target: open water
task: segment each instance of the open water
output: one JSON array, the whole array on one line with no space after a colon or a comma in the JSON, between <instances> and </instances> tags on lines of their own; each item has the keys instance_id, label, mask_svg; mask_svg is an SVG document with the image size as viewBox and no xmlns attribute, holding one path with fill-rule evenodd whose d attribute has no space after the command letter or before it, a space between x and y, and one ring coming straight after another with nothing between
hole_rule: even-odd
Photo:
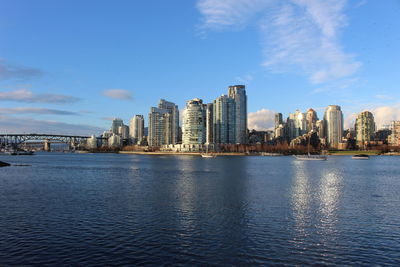
<instances>
[{"instance_id":1,"label":"open water","mask_svg":"<svg viewBox=\"0 0 400 267\"><path fill-rule=\"evenodd\" d=\"M28 164L32 166L13 166L0 169L0 265L73 266L174 265L197 266L213 265L217 266L238 265L245 266L282 264L287 265L400 265L400 157L371 157L370 161L354 160L346 156L332 156L325 162L297 161L292 157L221 157L206 159L196 156L155 156L104 154L67 154L44 153L31 156L1 156L0 160L17 164Z\"/></svg>"}]
</instances>

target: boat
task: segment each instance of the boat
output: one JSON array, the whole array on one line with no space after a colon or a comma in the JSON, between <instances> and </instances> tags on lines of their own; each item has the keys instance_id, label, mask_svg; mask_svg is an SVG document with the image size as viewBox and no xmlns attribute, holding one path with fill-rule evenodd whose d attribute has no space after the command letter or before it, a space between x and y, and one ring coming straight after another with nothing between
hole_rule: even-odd
<instances>
[{"instance_id":1,"label":"boat","mask_svg":"<svg viewBox=\"0 0 400 267\"><path fill-rule=\"evenodd\" d=\"M34 151L22 150L7 150L3 153L10 155L34 155Z\"/></svg>"},{"instance_id":2,"label":"boat","mask_svg":"<svg viewBox=\"0 0 400 267\"><path fill-rule=\"evenodd\" d=\"M352 159L368 160L369 159L369 155L365 154L357 154L353 156Z\"/></svg>"},{"instance_id":3,"label":"boat","mask_svg":"<svg viewBox=\"0 0 400 267\"><path fill-rule=\"evenodd\" d=\"M273 153L261 152L261 154L259 155L264 156L283 156L283 154L279 153Z\"/></svg>"},{"instance_id":4,"label":"boat","mask_svg":"<svg viewBox=\"0 0 400 267\"><path fill-rule=\"evenodd\" d=\"M307 146L308 154L306 155L294 155L294 157L298 160L299 160L306 161L304 160L313 161L322 161L327 160L327 156L325 155L311 155L310 152L310 141L311 137L309 137Z\"/></svg>"},{"instance_id":5,"label":"boat","mask_svg":"<svg viewBox=\"0 0 400 267\"><path fill-rule=\"evenodd\" d=\"M206 158L214 158L217 156L215 154L207 153L203 153L202 152L201 157Z\"/></svg>"},{"instance_id":6,"label":"boat","mask_svg":"<svg viewBox=\"0 0 400 267\"><path fill-rule=\"evenodd\" d=\"M216 154L209 153L208 151L208 147L207 145L206 152L207 153L203 153L202 152L201 157L206 158L215 158L216 156Z\"/></svg>"},{"instance_id":7,"label":"boat","mask_svg":"<svg viewBox=\"0 0 400 267\"><path fill-rule=\"evenodd\" d=\"M323 160L327 160L327 156L323 155L312 155L308 154L306 155L294 155L294 157L298 160L315 160L313 161L317 160L321 161Z\"/></svg>"}]
</instances>

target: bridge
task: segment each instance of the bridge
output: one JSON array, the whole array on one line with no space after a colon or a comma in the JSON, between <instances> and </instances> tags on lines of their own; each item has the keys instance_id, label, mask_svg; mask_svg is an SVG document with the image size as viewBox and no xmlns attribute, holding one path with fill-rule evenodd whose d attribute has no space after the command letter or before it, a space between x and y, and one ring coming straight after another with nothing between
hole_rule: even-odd
<instances>
[{"instance_id":1,"label":"bridge","mask_svg":"<svg viewBox=\"0 0 400 267\"><path fill-rule=\"evenodd\" d=\"M45 146L45 150L50 150L50 143L67 143L70 147L74 147L78 145L87 140L90 136L67 135L49 134L39 134L33 133L31 134L0 134L0 147L5 147L10 146L16 148L21 145L30 142L39 142L39 141L43 142ZM98 137L99 140L102 137Z\"/></svg>"}]
</instances>

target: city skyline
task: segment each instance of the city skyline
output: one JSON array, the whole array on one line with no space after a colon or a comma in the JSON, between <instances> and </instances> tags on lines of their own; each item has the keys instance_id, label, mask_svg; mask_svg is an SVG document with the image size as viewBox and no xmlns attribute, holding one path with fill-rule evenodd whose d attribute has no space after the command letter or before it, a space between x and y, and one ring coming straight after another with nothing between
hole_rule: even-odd
<instances>
[{"instance_id":1,"label":"city skyline","mask_svg":"<svg viewBox=\"0 0 400 267\"><path fill-rule=\"evenodd\" d=\"M373 113L377 128L394 120L400 120L399 91L400 78L396 72L400 59L396 49L400 43L395 34L400 25L396 18L400 12L399 1L387 1L383 4L370 1L283 1L278 4L273 1L250 0L246 1L199 0L194 2L169 2L153 1L138 3L122 1L116 6L100 0L94 4L75 1L35 1L5 1L0 14L0 31L2 38L0 45L0 123L2 132L43 132L99 134L108 128L112 117L120 117L127 122L136 114L144 114L147 127L148 108L161 98L177 103L180 115L187 100L197 97L210 104L229 84L245 84L248 97L248 129L273 129L275 113L289 114L298 108L304 112L312 107L321 116L328 105L342 106L346 128L354 123L358 113L367 110ZM299 25L302 31L296 31L295 25ZM307 42L301 40L308 36Z\"/></svg>"}]
</instances>

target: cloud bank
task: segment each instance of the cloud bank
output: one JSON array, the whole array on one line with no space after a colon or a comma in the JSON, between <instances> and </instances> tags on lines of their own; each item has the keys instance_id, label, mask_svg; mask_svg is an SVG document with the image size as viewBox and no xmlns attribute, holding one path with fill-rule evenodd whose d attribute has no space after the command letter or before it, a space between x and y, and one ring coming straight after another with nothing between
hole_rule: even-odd
<instances>
[{"instance_id":1,"label":"cloud bank","mask_svg":"<svg viewBox=\"0 0 400 267\"><path fill-rule=\"evenodd\" d=\"M357 117L357 115L363 111L369 111L373 114L375 122L377 129L384 128L388 127L392 121L400 121L400 103L395 103L397 104L390 105L380 106L368 109L363 109L358 113L354 113L348 114L345 118L344 125L346 129L349 128L354 128L355 121Z\"/></svg>"},{"instance_id":2,"label":"cloud bank","mask_svg":"<svg viewBox=\"0 0 400 267\"><path fill-rule=\"evenodd\" d=\"M249 130L254 130L252 129L259 130L270 130L274 128L274 126L275 112L267 109L262 109L256 112L248 113L248 126Z\"/></svg>"},{"instance_id":3,"label":"cloud bank","mask_svg":"<svg viewBox=\"0 0 400 267\"><path fill-rule=\"evenodd\" d=\"M104 96L114 99L123 100L132 100L133 98L130 92L130 91L122 89L107 89L109 90L104 90L103 93Z\"/></svg>"},{"instance_id":4,"label":"cloud bank","mask_svg":"<svg viewBox=\"0 0 400 267\"><path fill-rule=\"evenodd\" d=\"M37 77L42 75L43 73L41 70L24 66L9 63L2 59L0 59L0 80L14 79L21 80L25 80L31 78Z\"/></svg>"},{"instance_id":5,"label":"cloud bank","mask_svg":"<svg viewBox=\"0 0 400 267\"><path fill-rule=\"evenodd\" d=\"M234 27L240 28L256 24L262 36L261 41L265 58L262 63L268 70L276 72L296 72L300 71L308 77L311 83L317 84L348 77L356 73L362 64L356 60L354 55L345 53L340 43L340 34L347 24L347 18L344 11L348 0L326 0L322 1L310 0L284 0L280 1L268 0L198 0L197 7L202 16L201 30L221 30Z\"/></svg>"},{"instance_id":6,"label":"cloud bank","mask_svg":"<svg viewBox=\"0 0 400 267\"><path fill-rule=\"evenodd\" d=\"M33 114L52 115L80 115L79 113L73 112L60 110L43 108L29 107L16 107L14 108L0 108L0 114Z\"/></svg>"},{"instance_id":7,"label":"cloud bank","mask_svg":"<svg viewBox=\"0 0 400 267\"><path fill-rule=\"evenodd\" d=\"M36 94L29 90L25 89L21 89L13 91L5 92L0 92L0 101L10 101L30 103L41 103L62 104L73 103L79 101L80 99L76 97L72 96L65 95L59 94Z\"/></svg>"}]
</instances>

